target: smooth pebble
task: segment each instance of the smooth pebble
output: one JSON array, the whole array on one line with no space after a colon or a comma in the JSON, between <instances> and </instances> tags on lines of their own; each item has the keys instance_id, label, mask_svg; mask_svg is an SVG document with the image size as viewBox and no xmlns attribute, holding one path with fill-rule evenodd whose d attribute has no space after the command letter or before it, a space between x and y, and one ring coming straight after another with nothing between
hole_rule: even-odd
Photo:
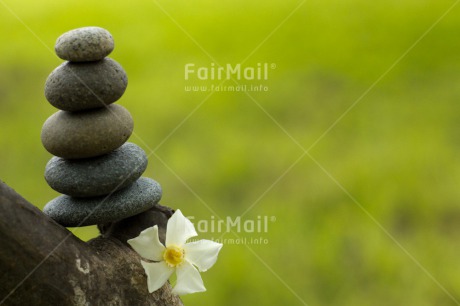
<instances>
[{"instance_id":1,"label":"smooth pebble","mask_svg":"<svg viewBox=\"0 0 460 306\"><path fill-rule=\"evenodd\" d=\"M60 110L71 111L78 111L102 107L110 104L121 98L127 87L128 81L126 73L122 67L115 60L106 58L100 61L84 63L78 63L66 62L57 67L48 77L45 84L45 96L49 103Z\"/></svg>"},{"instance_id":2,"label":"smooth pebble","mask_svg":"<svg viewBox=\"0 0 460 306\"><path fill-rule=\"evenodd\" d=\"M45 172L45 178L51 188L59 192L68 195L76 197L90 197L104 195L124 188L131 184L139 178L146 169L148 162L145 152L138 146L132 143L126 143L112 152L102 156L90 158L73 160L64 159L59 157L54 157L48 162Z\"/></svg>"},{"instance_id":3,"label":"smooth pebble","mask_svg":"<svg viewBox=\"0 0 460 306\"><path fill-rule=\"evenodd\" d=\"M160 185L152 179L143 177L139 179L130 186L126 188L116 192L109 196L103 196L91 198L77 198L64 195L58 197L47 203L43 210L44 213L60 224L67 227L85 226L97 224L102 224L117 221L143 212L155 206L161 198L162 192Z\"/></svg>"},{"instance_id":4,"label":"smooth pebble","mask_svg":"<svg viewBox=\"0 0 460 306\"><path fill-rule=\"evenodd\" d=\"M79 112L73 112L59 111L50 116L43 125L41 136L42 143L47 151L56 156L68 159L74 159L94 157L106 154L116 149L126 142L133 130L133 120L129 112L124 107L114 104L103 108Z\"/></svg>"},{"instance_id":5,"label":"smooth pebble","mask_svg":"<svg viewBox=\"0 0 460 306\"><path fill-rule=\"evenodd\" d=\"M75 62L94 61L101 60L112 52L114 48L114 41L112 35L105 29L98 27L84 27L69 31L61 35L57 40L55 46L55 53L62 59Z\"/></svg>"}]
</instances>

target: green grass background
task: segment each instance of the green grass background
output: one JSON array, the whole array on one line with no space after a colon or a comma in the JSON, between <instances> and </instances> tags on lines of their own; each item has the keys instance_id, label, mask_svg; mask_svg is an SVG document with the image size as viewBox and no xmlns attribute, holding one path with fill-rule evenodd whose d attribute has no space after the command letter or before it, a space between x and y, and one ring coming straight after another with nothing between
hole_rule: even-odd
<instances>
[{"instance_id":1,"label":"green grass background","mask_svg":"<svg viewBox=\"0 0 460 306\"><path fill-rule=\"evenodd\" d=\"M460 300L460 188L460 5L455 7L411 49L413 45L448 9L455 1L438 0L368 1L311 0L304 3L286 20L300 2L294 1L208 1L18 1L0 0L0 178L39 208L58 194L49 188L43 178L44 167L51 156L39 143L42 123L56 110L43 98L44 83L49 73L62 62L52 51L57 37L70 29L91 25L107 28L115 38L116 47L111 56L126 69L130 85L119 103L129 109L135 121L135 135L129 139L147 150L155 148L145 175L159 181L164 188L163 204L180 209L197 220L228 216L235 218L256 203L244 218L254 219L258 216L276 216L265 235L240 233L240 237L269 239L268 245L225 245L214 268L202 275L208 292L182 297L186 305L454 305ZM178 129L173 131L209 94L185 92L184 65L188 63L209 66L212 61L203 50L222 64L240 62L252 53L245 64L276 63L266 82L269 92L251 93L253 100L243 93L214 93ZM74 229L75 234L86 240L98 235L94 227ZM322 138L323 133L356 101L360 102ZM202 238L216 238L215 234L207 233ZM294 165L306 149L312 149ZM231 232L223 238L236 238ZM392 66L408 50L406 56Z\"/></svg>"}]
</instances>

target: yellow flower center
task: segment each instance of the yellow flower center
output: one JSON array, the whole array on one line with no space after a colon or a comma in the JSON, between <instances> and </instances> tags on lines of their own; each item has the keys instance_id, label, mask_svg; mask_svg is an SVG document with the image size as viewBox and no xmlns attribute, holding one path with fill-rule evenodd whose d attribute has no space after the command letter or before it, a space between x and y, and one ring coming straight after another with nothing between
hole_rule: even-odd
<instances>
[{"instance_id":1,"label":"yellow flower center","mask_svg":"<svg viewBox=\"0 0 460 306\"><path fill-rule=\"evenodd\" d=\"M163 257L166 263L171 267L175 267L179 265L183 262L184 256L184 251L182 248L175 245L171 245L166 248L163 254Z\"/></svg>"}]
</instances>

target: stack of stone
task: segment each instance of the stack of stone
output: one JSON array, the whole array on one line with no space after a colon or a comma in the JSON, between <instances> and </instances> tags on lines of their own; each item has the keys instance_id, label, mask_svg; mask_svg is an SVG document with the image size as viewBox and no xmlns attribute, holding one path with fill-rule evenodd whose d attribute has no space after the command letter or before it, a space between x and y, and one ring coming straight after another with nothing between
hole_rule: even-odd
<instances>
[{"instance_id":1,"label":"stack of stone","mask_svg":"<svg viewBox=\"0 0 460 306\"><path fill-rule=\"evenodd\" d=\"M140 178L147 166L148 161L145 152L133 143L125 143L133 131L133 121L131 115L124 107L114 104L123 94L127 86L127 77L123 68L115 61L107 57L114 48L113 38L107 30L96 27L87 27L69 31L58 38L55 48L57 55L66 61L50 74L45 84L45 96L50 103L60 110L48 118L44 124L41 135L42 142L47 151L55 155L47 164L45 174L46 181L55 190L64 194L50 201L44 208L45 213L63 226L83 226L117 221L145 211L157 204L161 197L161 186L155 181L148 178Z\"/></svg>"}]
</instances>

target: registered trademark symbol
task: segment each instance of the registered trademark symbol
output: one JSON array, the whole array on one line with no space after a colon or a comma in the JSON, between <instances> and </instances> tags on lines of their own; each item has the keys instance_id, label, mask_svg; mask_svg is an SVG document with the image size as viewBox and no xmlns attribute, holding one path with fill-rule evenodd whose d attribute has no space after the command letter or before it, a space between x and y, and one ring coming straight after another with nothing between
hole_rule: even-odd
<instances>
[{"instance_id":1,"label":"registered trademark symbol","mask_svg":"<svg viewBox=\"0 0 460 306\"><path fill-rule=\"evenodd\" d=\"M275 216L271 216L270 220L271 222L275 222L276 221L276 217Z\"/></svg>"},{"instance_id":2,"label":"registered trademark symbol","mask_svg":"<svg viewBox=\"0 0 460 306\"><path fill-rule=\"evenodd\" d=\"M270 66L271 69L276 69L276 64L274 63L273 62ZM276 219L276 218L275 217L275 219Z\"/></svg>"}]
</instances>

